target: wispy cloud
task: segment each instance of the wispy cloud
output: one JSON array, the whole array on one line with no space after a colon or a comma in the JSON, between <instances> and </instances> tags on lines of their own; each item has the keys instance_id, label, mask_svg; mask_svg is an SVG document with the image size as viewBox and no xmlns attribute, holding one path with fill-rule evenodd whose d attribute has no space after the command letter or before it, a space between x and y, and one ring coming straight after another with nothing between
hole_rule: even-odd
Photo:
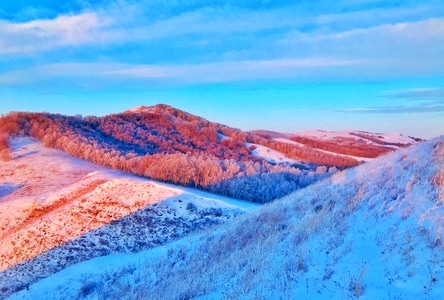
<instances>
[{"instance_id":1,"label":"wispy cloud","mask_svg":"<svg viewBox=\"0 0 444 300\"><path fill-rule=\"evenodd\" d=\"M24 23L16 23L0 21L0 54L10 54L42 51L50 49L54 47L65 46L79 45L87 43L95 43L100 42L103 38L101 29L110 24L110 19L102 18L94 13L84 13L79 15L69 16L62 16L49 20L36 20Z\"/></svg>"},{"instance_id":2,"label":"wispy cloud","mask_svg":"<svg viewBox=\"0 0 444 300\"><path fill-rule=\"evenodd\" d=\"M386 93L386 97L391 98L396 98L412 100L427 100L440 101L444 101L444 88L418 88L414 89L407 89L388 92Z\"/></svg>"},{"instance_id":3,"label":"wispy cloud","mask_svg":"<svg viewBox=\"0 0 444 300\"><path fill-rule=\"evenodd\" d=\"M444 47L437 41L444 41L444 18L433 18L424 20L409 22L400 22L384 24L379 24L375 26L360 28L356 28L334 31L322 32L322 31L306 33L298 31L292 31L284 38L280 40L280 44L296 44L303 43L321 45L325 45L329 50L339 46L339 51L347 55L357 56L360 52L364 56L375 55L379 57L383 52L386 56L394 54L385 51L389 49L396 49L400 51L398 54L409 53L413 50L423 49L425 44L430 46L431 50L436 49L441 49ZM406 44L412 48L405 49Z\"/></svg>"},{"instance_id":4,"label":"wispy cloud","mask_svg":"<svg viewBox=\"0 0 444 300\"><path fill-rule=\"evenodd\" d=\"M363 62L356 60L346 60L326 57L324 58L301 59L260 60L256 61L239 61L217 62L199 64L161 65L152 65L112 63L63 63L42 65L0 74L0 81L3 85L14 86L36 84L56 78L70 78L74 81L81 82L92 78L123 83L132 80L147 82L161 80L165 82L202 84L206 83L248 81L258 79L293 78L297 77L318 76L320 70L333 73L342 68L347 68Z\"/></svg>"},{"instance_id":5,"label":"wispy cloud","mask_svg":"<svg viewBox=\"0 0 444 300\"><path fill-rule=\"evenodd\" d=\"M387 105L370 107L358 107L322 110L325 111L355 114L432 114L444 114L444 88L438 87L434 88L414 88L395 90L380 93L386 99ZM394 105L389 105L393 101L399 102L402 104Z\"/></svg>"},{"instance_id":6,"label":"wispy cloud","mask_svg":"<svg viewBox=\"0 0 444 300\"><path fill-rule=\"evenodd\" d=\"M412 106L404 105L398 106L376 107L359 108L343 109L334 110L335 112L348 113L371 114L407 114L430 113L444 113L444 104L426 104L422 105L416 105Z\"/></svg>"}]
</instances>

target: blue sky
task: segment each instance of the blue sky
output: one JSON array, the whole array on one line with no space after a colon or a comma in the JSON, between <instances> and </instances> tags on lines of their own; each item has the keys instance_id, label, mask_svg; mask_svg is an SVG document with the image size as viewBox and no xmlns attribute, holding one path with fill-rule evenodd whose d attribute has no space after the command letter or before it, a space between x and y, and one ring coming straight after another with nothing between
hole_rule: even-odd
<instances>
[{"instance_id":1,"label":"blue sky","mask_svg":"<svg viewBox=\"0 0 444 300\"><path fill-rule=\"evenodd\" d=\"M67 114L100 115L119 112L135 106L165 103L218 122L246 130L263 129L292 132L314 129L334 130L356 129L380 132L396 132L426 138L444 134L444 3L440 0L369 1L365 0L313 1L246 1L74 0L62 1L40 0L1 1L0 8L0 115L12 111L47 111Z\"/></svg>"}]
</instances>

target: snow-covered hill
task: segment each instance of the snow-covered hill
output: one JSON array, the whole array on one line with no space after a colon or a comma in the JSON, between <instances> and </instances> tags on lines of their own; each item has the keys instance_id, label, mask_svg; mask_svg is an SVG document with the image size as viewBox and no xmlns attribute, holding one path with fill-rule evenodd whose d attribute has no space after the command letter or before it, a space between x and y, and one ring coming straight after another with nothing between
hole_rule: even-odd
<instances>
[{"instance_id":1,"label":"snow-covered hill","mask_svg":"<svg viewBox=\"0 0 444 300\"><path fill-rule=\"evenodd\" d=\"M349 130L335 131L314 130L295 133L282 133L264 130L251 131L261 136L269 138L277 142L285 143L299 147L311 149L327 154L334 155L338 157L344 157L353 159L360 162L368 162L373 160L377 157L395 150L403 148L418 143L421 139L410 137L395 133L390 134L374 133L363 131L353 131ZM280 162L291 162L290 160L286 160L281 158Z\"/></svg>"},{"instance_id":2,"label":"snow-covered hill","mask_svg":"<svg viewBox=\"0 0 444 300\"><path fill-rule=\"evenodd\" d=\"M40 278L46 277L73 264L102 255L136 252L158 246L231 219L258 206L248 202L238 201L190 189L160 183L103 168L88 162L73 158L61 151L45 148L41 144L29 138L18 138L11 141L13 160L0 163L0 295L6 295L15 290L21 289Z\"/></svg>"},{"instance_id":3,"label":"snow-covered hill","mask_svg":"<svg viewBox=\"0 0 444 300\"><path fill-rule=\"evenodd\" d=\"M13 112L0 118L0 159L9 161L10 151L8 142L10 138L22 136L32 137L40 141L47 147L61 150L72 156L104 166L161 181L186 186L191 186L221 195L252 201L269 202L314 182L320 178L315 171L331 167L345 168L359 164L357 160L338 156L304 147L298 147L279 142L224 125L209 121L203 118L164 104L159 104L154 106L141 106L125 112L100 117L92 116L70 116L58 114L25 112ZM281 159L275 160L269 157L264 158L246 145L257 144L259 148L274 151ZM304 163L304 165L290 162L288 158L295 161ZM275 187L260 194L268 186Z\"/></svg>"},{"instance_id":4,"label":"snow-covered hill","mask_svg":"<svg viewBox=\"0 0 444 300\"><path fill-rule=\"evenodd\" d=\"M400 134L396 133L385 134L381 133L374 133L363 131L353 131L349 130L335 131L311 130L309 131L299 132L292 135L299 136L303 136L312 137L324 140L331 141L352 140L357 141L359 140L368 144L373 145L383 145L390 146L395 148L399 148L401 146L406 146L418 143L418 139Z\"/></svg>"},{"instance_id":5,"label":"snow-covered hill","mask_svg":"<svg viewBox=\"0 0 444 300\"><path fill-rule=\"evenodd\" d=\"M444 293L444 186L444 137L436 139L403 149L364 165L337 174L332 177L254 211L209 233L189 237L161 247L135 254L102 257L73 266L45 279L14 295L11 299L43 299L53 295L67 299L78 298L191 299L372 299L440 299Z\"/></svg>"},{"instance_id":6,"label":"snow-covered hill","mask_svg":"<svg viewBox=\"0 0 444 300\"><path fill-rule=\"evenodd\" d=\"M317 139L325 141L341 141L348 140L357 142L358 141L373 145L390 145L394 148L401 146L407 146L418 143L421 139L403 135L398 133L374 133L365 131L353 130L330 131L320 130L314 130L292 133L283 133L265 130L254 130L253 133L263 136L267 136L273 139L288 139L294 136L303 136Z\"/></svg>"}]
</instances>

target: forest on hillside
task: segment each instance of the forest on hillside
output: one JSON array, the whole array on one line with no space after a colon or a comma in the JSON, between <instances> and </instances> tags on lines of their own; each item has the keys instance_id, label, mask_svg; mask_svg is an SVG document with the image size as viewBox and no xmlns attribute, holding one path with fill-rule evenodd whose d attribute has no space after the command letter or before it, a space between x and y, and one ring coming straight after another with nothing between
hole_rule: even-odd
<instances>
[{"instance_id":1,"label":"forest on hillside","mask_svg":"<svg viewBox=\"0 0 444 300\"><path fill-rule=\"evenodd\" d=\"M11 152L8 145L9 138L16 136L29 136L41 141L45 146L62 150L73 156L90 161L103 166L132 173L137 175L185 186L200 188L215 193L255 202L264 203L283 196L299 188L304 187L334 172L339 168L353 166L359 163L354 159L323 152L309 147L294 145L277 141L212 122L165 105L155 105L152 110L144 112L127 112L100 117L90 116L68 116L46 113L12 112L0 118L0 159L5 160L11 159ZM306 163L310 167L302 169L295 165L288 164L272 164L261 158L251 155L254 144L262 145L281 152L292 158Z\"/></svg>"},{"instance_id":2,"label":"forest on hillside","mask_svg":"<svg viewBox=\"0 0 444 300\"><path fill-rule=\"evenodd\" d=\"M387 147L381 146L377 146L365 143L359 144L354 141L349 141L346 139L339 141L325 141L318 139L311 138L302 136L293 136L289 138L293 141L303 144L311 146L315 148L336 153L353 156L360 157L375 158L388 152L393 149Z\"/></svg>"}]
</instances>

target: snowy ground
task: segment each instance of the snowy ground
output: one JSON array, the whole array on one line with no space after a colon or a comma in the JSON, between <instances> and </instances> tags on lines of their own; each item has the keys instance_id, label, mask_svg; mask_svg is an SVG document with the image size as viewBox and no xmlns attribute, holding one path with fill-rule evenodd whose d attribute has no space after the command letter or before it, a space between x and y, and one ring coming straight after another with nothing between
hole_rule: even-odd
<instances>
[{"instance_id":1,"label":"snowy ground","mask_svg":"<svg viewBox=\"0 0 444 300\"><path fill-rule=\"evenodd\" d=\"M250 151L251 155L262 158L271 163L278 164L292 164L296 163L302 165L304 165L304 163L300 161L297 161L288 157L282 153L280 152L265 146L257 144L247 143L246 142L247 147L254 146L254 150Z\"/></svg>"},{"instance_id":2,"label":"snowy ground","mask_svg":"<svg viewBox=\"0 0 444 300\"><path fill-rule=\"evenodd\" d=\"M234 218L259 206L255 204L239 201L194 190L156 182L99 167L93 164L73 158L60 151L45 148L40 144L28 138L12 139L13 160L9 162L1 162L0 170L0 295L6 295L16 290L22 289L39 279L46 277L71 265L87 259L114 253L125 253L136 252L158 246Z\"/></svg>"},{"instance_id":3,"label":"snowy ground","mask_svg":"<svg viewBox=\"0 0 444 300\"><path fill-rule=\"evenodd\" d=\"M444 137L385 156L371 163L339 173L332 177L251 212L210 232L185 238L170 244L135 254L101 257L72 266L14 295L10 299L45 299L55 295L59 298L115 299L122 298L147 299L402 299L441 299L444 292L444 155Z\"/></svg>"}]
</instances>

